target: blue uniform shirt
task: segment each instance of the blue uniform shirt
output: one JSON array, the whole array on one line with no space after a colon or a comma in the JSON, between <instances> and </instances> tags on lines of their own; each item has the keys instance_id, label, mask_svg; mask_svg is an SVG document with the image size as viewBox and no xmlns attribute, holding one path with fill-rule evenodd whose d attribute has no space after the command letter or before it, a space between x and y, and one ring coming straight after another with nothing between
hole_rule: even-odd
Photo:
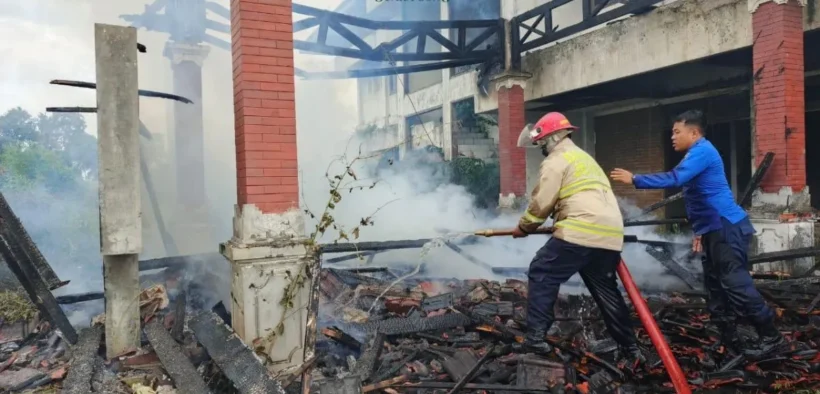
<instances>
[{"instance_id":1,"label":"blue uniform shirt","mask_svg":"<svg viewBox=\"0 0 820 394\"><path fill-rule=\"evenodd\" d=\"M744 210L736 203L726 178L722 158L714 146L706 138L701 138L689 150L683 159L672 171L661 173L634 176L633 183L637 189L661 189L682 187L686 206L687 217L693 228L695 234L700 235L723 228L721 217L733 224L743 221L744 233L749 231L754 232Z\"/></svg>"}]
</instances>

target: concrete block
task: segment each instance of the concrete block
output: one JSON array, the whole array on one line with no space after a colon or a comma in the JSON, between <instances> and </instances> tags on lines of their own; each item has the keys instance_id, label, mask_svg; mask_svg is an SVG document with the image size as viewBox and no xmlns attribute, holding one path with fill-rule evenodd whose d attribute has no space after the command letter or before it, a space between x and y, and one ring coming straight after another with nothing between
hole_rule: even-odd
<instances>
[{"instance_id":1,"label":"concrete block","mask_svg":"<svg viewBox=\"0 0 820 394\"><path fill-rule=\"evenodd\" d=\"M752 248L758 253L774 252L814 246L815 238L815 223L810 221L782 223L776 220L758 219L751 219L757 232L754 238ZM813 266L815 260L809 257L787 261L757 264L753 267L755 272L768 272L775 271L798 275L802 274Z\"/></svg>"},{"instance_id":2,"label":"concrete block","mask_svg":"<svg viewBox=\"0 0 820 394\"><path fill-rule=\"evenodd\" d=\"M282 370L299 365L304 361L304 347L308 315L307 308L310 298L311 281L309 279L293 299L293 307L282 321L283 308L280 304L286 287L302 268L312 262L302 255L273 258L264 260L232 261L232 327L243 341L250 344L258 338L268 338L276 329L281 321L284 329L281 335L276 335L272 347L267 347L266 352L272 361L275 370ZM263 341L266 347L271 345L267 341ZM236 250L230 252L236 255Z\"/></svg>"},{"instance_id":3,"label":"concrete block","mask_svg":"<svg viewBox=\"0 0 820 394\"><path fill-rule=\"evenodd\" d=\"M101 250L104 255L132 254L142 252L141 186L139 146L139 112L136 28L95 24L96 60L99 184Z\"/></svg>"},{"instance_id":4,"label":"concrete block","mask_svg":"<svg viewBox=\"0 0 820 394\"><path fill-rule=\"evenodd\" d=\"M758 218L773 219L777 219L779 215L785 212L796 213L807 213L812 212L810 191L808 185L798 193L794 193L790 187L783 187L776 193L764 193L759 189L754 192L752 198L752 208L750 211L753 216Z\"/></svg>"},{"instance_id":5,"label":"concrete block","mask_svg":"<svg viewBox=\"0 0 820 394\"><path fill-rule=\"evenodd\" d=\"M309 306L311 299L312 280L304 277L304 284L292 300L292 307L287 310L280 304L287 286L301 271L318 263L318 256L304 244L304 218L298 211L294 210L281 214L265 214L252 205L245 205L241 209L237 208L234 220L234 238L221 245L221 252L231 262L232 328L245 343L264 347L269 359L269 369L275 373L299 366L305 359L305 346L308 330ZM280 334L277 329L281 321L283 328Z\"/></svg>"},{"instance_id":6,"label":"concrete block","mask_svg":"<svg viewBox=\"0 0 820 394\"><path fill-rule=\"evenodd\" d=\"M265 214L252 204L247 204L242 206L236 205L233 224L234 230L231 242L239 246L247 246L263 244L278 240L300 238L306 236L303 216L301 212L295 209L279 214Z\"/></svg>"}]
</instances>

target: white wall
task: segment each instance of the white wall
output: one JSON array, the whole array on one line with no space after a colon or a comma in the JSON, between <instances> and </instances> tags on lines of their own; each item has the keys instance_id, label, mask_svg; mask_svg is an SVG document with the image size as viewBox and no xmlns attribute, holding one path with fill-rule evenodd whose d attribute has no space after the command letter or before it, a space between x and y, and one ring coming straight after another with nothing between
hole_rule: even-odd
<instances>
[{"instance_id":1,"label":"white wall","mask_svg":"<svg viewBox=\"0 0 820 394\"><path fill-rule=\"evenodd\" d=\"M522 69L533 74L525 89L525 100L537 99L674 65L749 46L752 42L751 17L745 0L682 0L664 6L644 15L632 17L542 49L522 57ZM497 109L497 99L494 93L477 101L477 111L482 112Z\"/></svg>"}]
</instances>

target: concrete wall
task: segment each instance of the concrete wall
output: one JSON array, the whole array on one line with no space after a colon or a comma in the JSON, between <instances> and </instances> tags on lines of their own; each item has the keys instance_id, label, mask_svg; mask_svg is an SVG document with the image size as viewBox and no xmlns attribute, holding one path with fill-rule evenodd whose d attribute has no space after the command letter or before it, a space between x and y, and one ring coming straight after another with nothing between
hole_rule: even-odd
<instances>
[{"instance_id":1,"label":"concrete wall","mask_svg":"<svg viewBox=\"0 0 820 394\"><path fill-rule=\"evenodd\" d=\"M752 39L750 14L745 0L686 0L673 3L641 16L635 16L527 55L521 60L524 70L533 74L525 90L525 99L530 100L549 96L701 58L751 45ZM497 98L493 95L477 100L477 111L482 112L497 109Z\"/></svg>"},{"instance_id":2,"label":"concrete wall","mask_svg":"<svg viewBox=\"0 0 820 394\"><path fill-rule=\"evenodd\" d=\"M682 63L737 49L751 46L753 40L751 22L747 0L680 0L659 8L645 15L632 17L598 29L592 29L576 37L533 52L523 57L522 68L534 75L525 88L525 99L529 101ZM494 93L487 97L477 97L476 111L483 112L497 109L497 100ZM809 22L809 7L804 7L804 30L820 29L820 7L815 8L813 21ZM513 15L522 13L527 1L516 1L515 5L504 3L501 11ZM572 14L567 12L567 18L572 21Z\"/></svg>"}]
</instances>

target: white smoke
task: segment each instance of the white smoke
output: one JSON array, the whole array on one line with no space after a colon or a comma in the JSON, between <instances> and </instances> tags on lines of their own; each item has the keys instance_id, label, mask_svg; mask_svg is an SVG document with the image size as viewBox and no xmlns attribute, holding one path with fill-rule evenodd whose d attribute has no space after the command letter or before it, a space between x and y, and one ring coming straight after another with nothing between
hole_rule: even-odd
<instances>
[{"instance_id":1,"label":"white smoke","mask_svg":"<svg viewBox=\"0 0 820 394\"><path fill-rule=\"evenodd\" d=\"M355 163L353 171L361 181L352 184L365 186L362 190L345 188L341 190L342 198L331 212L337 223L349 233L363 218L372 217L375 225L361 227L359 241L407 240L457 236L488 228L513 228L520 216L514 214L502 215L476 208L473 197L461 186L441 182L441 177L426 166L396 166L377 175L372 170L377 157ZM329 201L329 178L345 173L345 163L359 156L370 156L364 148L368 144L354 136L352 125L358 120L346 99L350 91L329 89L326 81L297 81L297 122L299 142L299 164L304 206L318 218ZM548 240L546 236L534 235L524 239L501 238L481 239L478 243L461 246L465 252L493 267L527 267L536 252ZM506 276L494 274L491 270L475 264L446 247L433 248L426 257L424 275L429 277L476 278L503 280ZM679 279L667 273L665 268L645 251L645 244L626 244L623 256L638 285L654 288L685 288ZM369 263L373 266L414 266L421 261L420 249L381 252ZM632 227L627 232L642 239L667 240L683 243L687 242L684 237L664 238L655 233L653 227ZM336 266L356 266L366 264L364 260L354 259ZM634 213L637 209L628 201L620 201L626 211ZM323 242L333 241L336 232L329 231ZM312 231L316 221L309 221L308 232ZM318 67L308 61L306 67ZM565 291L575 291L570 287L565 287ZM577 276L570 281L581 281Z\"/></svg>"}]
</instances>

